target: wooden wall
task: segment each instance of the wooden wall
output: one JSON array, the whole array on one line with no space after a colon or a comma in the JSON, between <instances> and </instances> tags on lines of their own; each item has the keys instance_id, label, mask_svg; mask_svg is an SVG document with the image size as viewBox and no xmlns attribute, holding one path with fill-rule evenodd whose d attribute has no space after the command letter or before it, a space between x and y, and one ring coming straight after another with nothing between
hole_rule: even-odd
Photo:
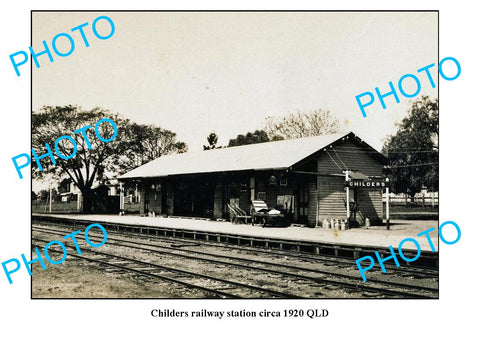
<instances>
[{"instance_id":1,"label":"wooden wall","mask_svg":"<svg viewBox=\"0 0 480 340\"><path fill-rule=\"evenodd\" d=\"M341 144L320 152L318 160L318 172L322 174L342 174L342 170L344 170L345 166L350 170L356 170L361 172L368 176L383 176L383 163L378 159L373 156L373 151L369 151L366 146L359 145L351 140L348 140Z\"/></svg>"},{"instance_id":2,"label":"wooden wall","mask_svg":"<svg viewBox=\"0 0 480 340\"><path fill-rule=\"evenodd\" d=\"M308 193L309 197L308 204L308 225L311 226L315 226L317 222L317 207L318 201L317 188L317 184L314 179L311 179L308 183ZM317 224L321 225L321 221Z\"/></svg>"},{"instance_id":3,"label":"wooden wall","mask_svg":"<svg viewBox=\"0 0 480 340\"><path fill-rule=\"evenodd\" d=\"M344 186L345 177L342 171L346 169L359 171L368 176L383 176L383 164L378 158L374 157L374 151L363 145L351 140L347 140L344 142L327 149L328 153L324 151L320 152L318 158L318 173L323 174L318 176L317 182L319 202L319 218L320 224L324 218L345 219L346 215L345 201L346 197ZM383 211L382 197L381 190L375 189L355 188L356 201L358 205L357 220L362 226L363 223L366 216L373 222L381 222ZM355 191L351 190L349 194L353 195Z\"/></svg>"},{"instance_id":4,"label":"wooden wall","mask_svg":"<svg viewBox=\"0 0 480 340\"><path fill-rule=\"evenodd\" d=\"M317 180L318 196L318 206L319 226L325 218L330 219L332 218L337 219L345 219L346 215L344 183L344 178L337 176L331 176L319 175Z\"/></svg>"},{"instance_id":5,"label":"wooden wall","mask_svg":"<svg viewBox=\"0 0 480 340\"><path fill-rule=\"evenodd\" d=\"M223 193L223 184L222 182L219 178L215 186L214 193L213 214L213 218L222 218L223 212L223 200L224 202Z\"/></svg>"},{"instance_id":6,"label":"wooden wall","mask_svg":"<svg viewBox=\"0 0 480 340\"><path fill-rule=\"evenodd\" d=\"M383 213L382 195L382 191L378 189L372 189L356 188L357 195L358 209L357 216L357 220L361 225L365 223L365 218L368 217L372 223L378 223L382 221Z\"/></svg>"}]
</instances>

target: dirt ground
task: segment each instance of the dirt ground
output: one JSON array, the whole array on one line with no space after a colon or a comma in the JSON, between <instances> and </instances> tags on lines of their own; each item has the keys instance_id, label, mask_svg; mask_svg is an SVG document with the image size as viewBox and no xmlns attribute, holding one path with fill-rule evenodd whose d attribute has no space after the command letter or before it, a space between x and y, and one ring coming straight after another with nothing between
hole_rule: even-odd
<instances>
[{"instance_id":1,"label":"dirt ground","mask_svg":"<svg viewBox=\"0 0 480 340\"><path fill-rule=\"evenodd\" d=\"M86 263L85 261L68 259L63 264L57 265L47 264L47 270L42 270L41 266L33 266L32 274L32 298L152 298L196 298L209 297L203 292L187 290L174 284L165 282L154 282L150 279L145 277L122 273L110 269L101 269L97 265Z\"/></svg>"}]
</instances>

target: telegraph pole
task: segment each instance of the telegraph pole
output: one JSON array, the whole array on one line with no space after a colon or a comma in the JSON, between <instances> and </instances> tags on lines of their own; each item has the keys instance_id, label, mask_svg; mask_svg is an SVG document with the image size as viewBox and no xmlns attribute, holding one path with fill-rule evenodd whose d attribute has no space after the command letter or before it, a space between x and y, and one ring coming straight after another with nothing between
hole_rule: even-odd
<instances>
[{"instance_id":1,"label":"telegraph pole","mask_svg":"<svg viewBox=\"0 0 480 340\"><path fill-rule=\"evenodd\" d=\"M347 184L346 189L346 200L347 218L347 223L351 222L350 221L350 200L349 187ZM345 182L347 183L349 180L349 172L347 169L345 172Z\"/></svg>"},{"instance_id":2,"label":"telegraph pole","mask_svg":"<svg viewBox=\"0 0 480 340\"><path fill-rule=\"evenodd\" d=\"M123 184L124 183L120 182L120 191L119 195L120 211L120 215L122 215L124 211L124 191Z\"/></svg>"},{"instance_id":3,"label":"telegraph pole","mask_svg":"<svg viewBox=\"0 0 480 340\"><path fill-rule=\"evenodd\" d=\"M390 230L390 225L389 208L389 178L387 177L385 181L386 181L386 230Z\"/></svg>"},{"instance_id":4,"label":"telegraph pole","mask_svg":"<svg viewBox=\"0 0 480 340\"><path fill-rule=\"evenodd\" d=\"M52 194L51 185L49 185L49 213L53 212L52 211Z\"/></svg>"}]
</instances>

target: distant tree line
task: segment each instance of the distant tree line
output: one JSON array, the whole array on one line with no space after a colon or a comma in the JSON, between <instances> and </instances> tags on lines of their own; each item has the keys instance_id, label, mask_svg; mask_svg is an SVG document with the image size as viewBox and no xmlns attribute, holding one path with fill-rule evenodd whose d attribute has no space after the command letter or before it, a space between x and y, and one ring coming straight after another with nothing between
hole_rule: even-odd
<instances>
[{"instance_id":1,"label":"distant tree line","mask_svg":"<svg viewBox=\"0 0 480 340\"><path fill-rule=\"evenodd\" d=\"M305 137L340 132L340 124L338 119L328 111L320 110L316 110L309 113L301 113L291 114L281 117L266 117L264 125L264 129L257 130L244 134L240 134L235 138L229 140L228 147L238 146L252 144L289 139L301 138Z\"/></svg>"},{"instance_id":2,"label":"distant tree line","mask_svg":"<svg viewBox=\"0 0 480 340\"><path fill-rule=\"evenodd\" d=\"M237 135L237 137L229 140L228 147L238 146L251 144L255 144L260 143L269 142L270 140L266 131L262 130L255 130L253 133L251 132L246 133L245 135L241 134Z\"/></svg>"},{"instance_id":3,"label":"distant tree line","mask_svg":"<svg viewBox=\"0 0 480 340\"><path fill-rule=\"evenodd\" d=\"M314 136L339 132L341 128L339 120L327 110L315 110L315 111L308 113L297 112L296 114L291 114L281 117L267 117L265 121L265 130L270 139L276 138L287 139L301 138L305 137Z\"/></svg>"}]
</instances>

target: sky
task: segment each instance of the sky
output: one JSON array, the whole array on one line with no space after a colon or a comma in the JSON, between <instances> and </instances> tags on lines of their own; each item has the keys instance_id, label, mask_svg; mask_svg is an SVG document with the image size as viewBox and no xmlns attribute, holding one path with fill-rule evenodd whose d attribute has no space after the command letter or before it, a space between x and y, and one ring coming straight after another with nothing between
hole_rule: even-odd
<instances>
[{"instance_id":1,"label":"sky","mask_svg":"<svg viewBox=\"0 0 480 340\"><path fill-rule=\"evenodd\" d=\"M65 58L55 56L52 64L46 55L39 56L40 68L32 67L32 107L34 111L45 105L79 105L85 109L103 107L140 123L151 123L176 132L178 139L187 143L191 151L200 150L210 132L218 133L220 146L227 144L230 138L262 127L267 116L281 116L298 112L307 113L317 109L328 110L338 118L345 130L352 130L375 148L381 149L384 138L397 130L396 123L406 116L412 100L399 95L401 103L397 104L392 96L386 98L387 109L382 109L377 98L374 104L366 108L367 118L363 117L354 96L378 87L383 92L388 92L388 81L396 83L406 73L418 75L421 80L421 95L437 97L438 87L434 89L416 70L438 61L438 17L436 12L132 12L93 13L89 12L33 12L32 48L41 52L43 39L51 46L52 38L58 33L69 32L76 43L73 53ZM92 23L99 15L106 15L114 21L115 31L111 38L104 40L96 38L92 31ZM78 32L70 32L72 28L88 21L84 30L90 46L86 47ZM109 33L109 25L101 19L96 27L102 36ZM57 39L57 48L63 52L69 49L66 39ZM413 83L405 81L405 89L414 93ZM437 67L431 69L437 84Z\"/></svg>"}]
</instances>

